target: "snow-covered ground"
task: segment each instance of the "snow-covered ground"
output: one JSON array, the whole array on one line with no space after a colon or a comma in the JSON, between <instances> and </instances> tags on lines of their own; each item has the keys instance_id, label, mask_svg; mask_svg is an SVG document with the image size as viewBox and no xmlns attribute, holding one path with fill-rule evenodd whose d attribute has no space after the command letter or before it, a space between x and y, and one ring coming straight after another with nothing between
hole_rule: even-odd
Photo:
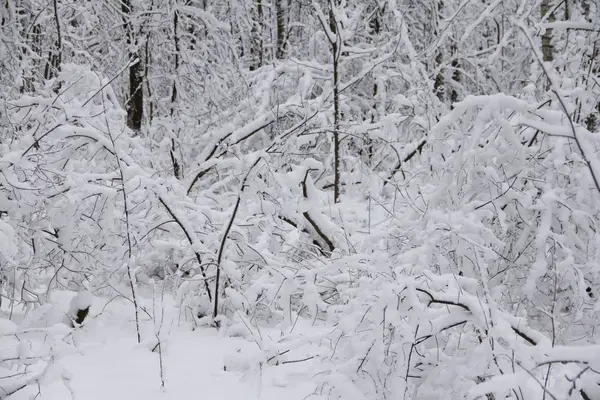
<instances>
[{"instance_id":1,"label":"snow-covered ground","mask_svg":"<svg viewBox=\"0 0 600 400\"><path fill-rule=\"evenodd\" d=\"M43 354L42 361L27 368L31 375L21 378L21 383L30 378L29 385L7 397L13 400L62 400L67 399L86 400L183 399L196 398L216 400L236 399L289 400L320 397L314 394L317 385L311 380L315 373L313 360L285 363L276 366L274 359L264 362L270 358L260 346L261 340L252 339L254 334L231 335L232 329L205 327L192 328L189 323L180 321L175 307L166 305L161 327L159 318L152 319L140 312L142 344L137 343L132 303L121 298L110 301L98 298L94 299L90 315L82 327L72 330L59 323L69 308L73 293L55 292L52 299L53 306L33 313L18 325L18 340L10 332L10 323L3 324L4 333L0 332L0 359L15 352L22 357ZM6 399L5 394L18 381L8 377L17 372L18 363L13 363L12 370L0 368L0 399ZM164 388L161 383L161 358L156 347L159 327L162 349L162 374L164 378ZM260 330L260 336L280 335L278 331ZM30 380L39 373L39 382ZM152 302L148 302L148 310L151 314ZM55 327L48 331L47 326Z\"/></svg>"}]
</instances>

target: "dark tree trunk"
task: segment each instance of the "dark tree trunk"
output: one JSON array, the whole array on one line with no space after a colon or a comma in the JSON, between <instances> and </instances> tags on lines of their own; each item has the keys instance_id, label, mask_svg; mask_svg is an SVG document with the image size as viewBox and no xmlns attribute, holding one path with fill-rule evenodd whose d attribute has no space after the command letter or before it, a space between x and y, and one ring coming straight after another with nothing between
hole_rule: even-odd
<instances>
[{"instance_id":1,"label":"dark tree trunk","mask_svg":"<svg viewBox=\"0 0 600 400\"><path fill-rule=\"evenodd\" d=\"M123 17L126 31L126 42L128 49L129 58L133 63L129 69L129 98L126 104L127 118L127 126L136 132L140 131L142 123L144 102L143 99L143 85L144 69L138 54L137 45L130 18L129 17L132 13L132 9L130 0L121 0Z\"/></svg>"},{"instance_id":2,"label":"dark tree trunk","mask_svg":"<svg viewBox=\"0 0 600 400\"><path fill-rule=\"evenodd\" d=\"M46 80L51 79L56 76L60 70L60 65L62 61L62 37L61 33L60 20L58 10L58 0L53 0L53 6L55 21L56 31L57 37L53 48L49 49L48 56L44 72L44 77Z\"/></svg>"},{"instance_id":3,"label":"dark tree trunk","mask_svg":"<svg viewBox=\"0 0 600 400\"><path fill-rule=\"evenodd\" d=\"M262 0L257 0L256 7L256 21L253 21L252 34L251 40L252 42L251 47L250 54L252 58L251 63L249 68L251 71L255 70L259 68L263 65L264 59L264 48L263 40L264 24L263 7Z\"/></svg>"},{"instance_id":4,"label":"dark tree trunk","mask_svg":"<svg viewBox=\"0 0 600 400\"><path fill-rule=\"evenodd\" d=\"M170 114L172 118L176 112L178 98L177 85L178 73L180 61L180 50L178 32L178 15L177 11L174 11L173 16L173 29L175 53L174 62L174 77L172 85L171 102L171 109ZM170 155L173 167L173 174L177 179L181 179L181 168L176 156L176 143L175 138L171 138L171 144ZM177 134L177 132L173 132L173 136Z\"/></svg>"},{"instance_id":5,"label":"dark tree trunk","mask_svg":"<svg viewBox=\"0 0 600 400\"><path fill-rule=\"evenodd\" d=\"M336 35L335 41L331 42L333 61L333 75L334 85L333 90L334 112L334 130L333 134L334 156L334 202L337 203L340 201L340 188L341 184L340 179L340 136L339 132L340 128L340 106L339 83L339 67L340 47L341 43L336 20L333 8L330 8L329 15L329 22L331 31Z\"/></svg>"},{"instance_id":6,"label":"dark tree trunk","mask_svg":"<svg viewBox=\"0 0 600 400\"><path fill-rule=\"evenodd\" d=\"M552 29L546 29L542 37L542 52L544 61L549 62L553 61L553 54L554 50L552 42ZM547 13L551 10L552 6L552 0L542 0L540 7L540 13L542 18L546 17ZM554 21L553 15L548 15L547 21L550 22Z\"/></svg>"},{"instance_id":7,"label":"dark tree trunk","mask_svg":"<svg viewBox=\"0 0 600 400\"><path fill-rule=\"evenodd\" d=\"M277 25L277 36L276 59L282 59L285 57L286 35L286 15L285 4L284 0L275 0L276 17Z\"/></svg>"}]
</instances>

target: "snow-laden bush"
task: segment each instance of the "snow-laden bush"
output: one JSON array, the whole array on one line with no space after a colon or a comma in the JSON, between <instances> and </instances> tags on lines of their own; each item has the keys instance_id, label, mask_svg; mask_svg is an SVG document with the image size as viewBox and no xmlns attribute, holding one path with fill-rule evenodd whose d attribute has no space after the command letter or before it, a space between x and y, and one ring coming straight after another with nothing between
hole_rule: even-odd
<instances>
[{"instance_id":1,"label":"snow-laden bush","mask_svg":"<svg viewBox=\"0 0 600 400\"><path fill-rule=\"evenodd\" d=\"M597 349L594 344L597 235L596 138L569 115L578 98L564 96L558 81L552 81L547 100L537 102L531 86L519 97L500 95L466 97L436 123L430 107L439 105L424 88L432 82L396 49L415 55L406 39L388 38L382 55L367 52L342 64L342 77L356 86L354 107L342 105L346 116L337 125L327 41L331 40L325 24L311 37L317 51L311 67L299 67L296 61L284 61L248 73L250 95L241 95L202 123L183 115L175 124L158 116L148 131L135 136L125 126L125 115L107 79L85 67L69 64L35 96L23 95L7 102L8 117L15 131L6 133L0 152L0 240L2 294L11 306L22 303L31 314L58 288L119 295L131 300L137 318L152 315L135 300L158 280L177 293L182 316L193 323L214 322L235 335L253 331L263 323L280 328L281 338L256 340L265 352L263 362L313 360L321 394L347 399L370 397L458 398L491 395L523 399L550 393L555 397L594 396ZM156 131L186 131L183 179L172 178L168 144ZM341 150L343 170L341 202L332 201L334 169L332 129L348 138ZM357 26L365 26L359 9L349 8L336 16ZM590 341L578 347L569 346L580 333ZM314 353L291 358L303 345ZM376 102L370 102L375 83L379 92ZM309 334L297 333L299 323Z\"/></svg>"},{"instance_id":2,"label":"snow-laden bush","mask_svg":"<svg viewBox=\"0 0 600 400\"><path fill-rule=\"evenodd\" d=\"M77 352L75 342L76 342L73 322L78 316L72 315L66 304L70 298L73 310L91 307L92 297L91 293L84 291L77 294L63 291L56 291L47 299L43 305L30 312L23 313L8 307L0 310L0 375L2 379L0 386L0 399L22 396L38 397L42 392L41 386L57 381L63 383L68 390L72 390L70 385L71 373L61 363L62 359Z\"/></svg>"},{"instance_id":3,"label":"snow-laden bush","mask_svg":"<svg viewBox=\"0 0 600 400\"><path fill-rule=\"evenodd\" d=\"M541 396L594 398L598 377L593 364L598 350L592 333L597 319L595 300L597 231L596 140L592 134L565 115L560 94L552 104L504 95L468 97L431 129L424 158L411 168L420 185L397 181L394 188L372 193L370 207L347 196L341 205L331 205L328 195L312 183L325 167L318 160L308 159L284 175L287 189L268 197L287 195L277 203L285 218L305 229L316 242L314 252L289 253L289 261L271 254L273 242L261 242L262 274L256 272L251 280L233 280L238 298L231 292L232 310L245 310L250 319L240 318L247 327L256 322L256 309L266 310L281 320L282 337L272 344L272 352L285 352L290 363L295 358L284 347L298 347L294 328L301 318L312 320L319 331L334 325L333 331L306 340L325 346L312 354L323 361L321 393L343 398L386 397L402 394L419 398L498 396L525 398ZM277 243L291 250L299 235L291 229ZM572 347L573 339L587 337L586 344ZM268 351L265 360L273 357Z\"/></svg>"}]
</instances>

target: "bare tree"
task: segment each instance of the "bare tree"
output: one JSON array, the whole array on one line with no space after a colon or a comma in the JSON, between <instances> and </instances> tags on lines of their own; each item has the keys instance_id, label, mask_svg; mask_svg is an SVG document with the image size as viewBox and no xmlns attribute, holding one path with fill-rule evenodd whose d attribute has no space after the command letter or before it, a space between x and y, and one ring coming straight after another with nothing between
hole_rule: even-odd
<instances>
[{"instance_id":1,"label":"bare tree","mask_svg":"<svg viewBox=\"0 0 600 400\"><path fill-rule=\"evenodd\" d=\"M329 17L329 28L335 37L330 39L331 51L333 62L333 88L334 122L333 134L334 160L334 202L337 203L340 201L340 188L341 184L340 179L340 147L341 143L340 136L340 122L341 118L340 103L340 77L339 64L342 51L343 42L339 33L338 21L336 21L334 0L330 0ZM335 3L339 4L339 1L336 0Z\"/></svg>"},{"instance_id":2,"label":"bare tree","mask_svg":"<svg viewBox=\"0 0 600 400\"><path fill-rule=\"evenodd\" d=\"M141 61L139 57L137 46L138 46L137 39L132 22L133 10L130 0L121 0L121 8L125 29L126 43L129 59L138 61L132 63L129 68L129 97L126 103L127 117L127 126L134 131L139 132L142 124L144 103L143 86L144 69Z\"/></svg>"},{"instance_id":3,"label":"bare tree","mask_svg":"<svg viewBox=\"0 0 600 400\"><path fill-rule=\"evenodd\" d=\"M174 75L171 92L171 105L170 116L173 118L177 108L178 94L177 89L178 73L180 62L180 48L178 32L178 21L179 17L177 8L173 12L173 29L174 51L175 51L174 58ZM177 179L181 179L181 168L176 155L176 146L175 137L172 137L171 142L170 156L173 167L173 174ZM175 136L177 132L173 132L173 135Z\"/></svg>"},{"instance_id":4,"label":"bare tree","mask_svg":"<svg viewBox=\"0 0 600 400\"><path fill-rule=\"evenodd\" d=\"M285 57L286 39L286 4L284 0L275 0L276 26L277 30L276 31L277 40L276 53L276 59L282 59Z\"/></svg>"}]
</instances>

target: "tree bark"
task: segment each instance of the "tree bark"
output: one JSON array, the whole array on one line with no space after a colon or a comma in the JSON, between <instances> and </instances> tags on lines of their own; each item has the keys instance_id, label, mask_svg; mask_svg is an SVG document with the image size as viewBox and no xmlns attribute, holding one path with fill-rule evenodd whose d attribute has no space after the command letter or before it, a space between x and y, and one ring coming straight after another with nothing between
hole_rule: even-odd
<instances>
[{"instance_id":1,"label":"tree bark","mask_svg":"<svg viewBox=\"0 0 600 400\"><path fill-rule=\"evenodd\" d=\"M434 81L434 91L440 101L444 102L446 97L445 84L445 80L443 75L443 71L444 70L440 69L437 74ZM441 13L443 9L444 5L443 1L439 1L437 4L437 9L434 10L432 19L433 29L433 33L436 38L438 35L438 19L441 18ZM434 68L440 68L442 64L444 59L443 51L441 45L437 50L434 62Z\"/></svg>"},{"instance_id":2,"label":"tree bark","mask_svg":"<svg viewBox=\"0 0 600 400\"><path fill-rule=\"evenodd\" d=\"M542 52L544 61L549 62L553 61L553 54L554 50L552 42L552 29L546 29L542 37ZM541 17L544 18L552 8L552 0L542 0L540 5L540 9ZM548 15L547 21L550 22L554 21L554 17L552 15Z\"/></svg>"},{"instance_id":3,"label":"tree bark","mask_svg":"<svg viewBox=\"0 0 600 400\"><path fill-rule=\"evenodd\" d=\"M286 13L284 0L275 0L276 18L277 24L277 37L276 58L280 60L285 57L286 35Z\"/></svg>"},{"instance_id":4,"label":"tree bark","mask_svg":"<svg viewBox=\"0 0 600 400\"><path fill-rule=\"evenodd\" d=\"M384 10L376 3L372 19L368 22L373 35L374 41L378 41L380 37L382 23L382 19ZM374 80L373 84L372 97L373 101L372 103L370 120L372 124L378 121L378 99L379 89L376 77L374 73L373 80ZM373 150L373 142L367 133L364 138L365 142L367 162L367 166L372 166ZM359 151L361 155L365 153L363 152L362 145ZM373 72L377 71L379 68L374 68Z\"/></svg>"},{"instance_id":5,"label":"tree bark","mask_svg":"<svg viewBox=\"0 0 600 400\"><path fill-rule=\"evenodd\" d=\"M592 55L589 61L589 75L600 76L600 41L597 40L594 44ZM600 102L596 102L595 110L586 118L586 126L589 132L595 133L596 129L600 126Z\"/></svg>"},{"instance_id":6,"label":"tree bark","mask_svg":"<svg viewBox=\"0 0 600 400\"><path fill-rule=\"evenodd\" d=\"M152 98L152 89L150 84L149 73L149 66L151 63L150 40L150 33L148 33L146 37L145 47L144 52L144 80L146 84L147 95L148 107L148 123L151 123L154 115L154 104Z\"/></svg>"},{"instance_id":7,"label":"tree bark","mask_svg":"<svg viewBox=\"0 0 600 400\"><path fill-rule=\"evenodd\" d=\"M53 6L56 28L57 38L53 49L49 50L48 57L44 73L44 77L46 80L51 79L57 75L60 70L60 66L62 59L62 37L61 33L60 20L58 10L58 0L53 0Z\"/></svg>"},{"instance_id":8,"label":"tree bark","mask_svg":"<svg viewBox=\"0 0 600 400\"><path fill-rule=\"evenodd\" d=\"M178 13L176 9L173 14L173 29L175 53L174 64L174 76L172 84L171 103L171 109L170 113L172 119L176 109L178 91L177 93L177 86L178 72L180 61L180 50L178 34ZM176 143L175 138L171 137L171 144L170 155L173 167L173 174L177 179L181 179L181 168L176 156ZM174 130L173 135L178 134Z\"/></svg>"},{"instance_id":9,"label":"tree bark","mask_svg":"<svg viewBox=\"0 0 600 400\"><path fill-rule=\"evenodd\" d=\"M249 66L250 71L256 70L262 66L264 61L264 45L263 40L264 24L263 7L262 0L257 0L256 5L256 19L253 24L251 34L251 45L250 54L252 58L251 61L250 68Z\"/></svg>"},{"instance_id":10,"label":"tree bark","mask_svg":"<svg viewBox=\"0 0 600 400\"><path fill-rule=\"evenodd\" d=\"M340 113L339 78L339 65L340 47L341 43L338 33L337 23L334 12L333 3L330 3L329 17L330 29L336 36L335 40L331 42L333 61L333 75L334 85L333 90L334 112L334 129L333 134L334 156L334 203L338 203L340 200L340 188L341 184L340 179L340 137L339 133L340 127Z\"/></svg>"},{"instance_id":11,"label":"tree bark","mask_svg":"<svg viewBox=\"0 0 600 400\"><path fill-rule=\"evenodd\" d=\"M140 132L143 115L143 80L144 72L142 64L138 54L136 40L130 17L132 13L132 9L130 0L121 0L121 10L123 14L124 23L126 31L126 42L128 49L129 59L133 62L129 69L129 98L126 104L127 118L127 126L136 132Z\"/></svg>"}]
</instances>

